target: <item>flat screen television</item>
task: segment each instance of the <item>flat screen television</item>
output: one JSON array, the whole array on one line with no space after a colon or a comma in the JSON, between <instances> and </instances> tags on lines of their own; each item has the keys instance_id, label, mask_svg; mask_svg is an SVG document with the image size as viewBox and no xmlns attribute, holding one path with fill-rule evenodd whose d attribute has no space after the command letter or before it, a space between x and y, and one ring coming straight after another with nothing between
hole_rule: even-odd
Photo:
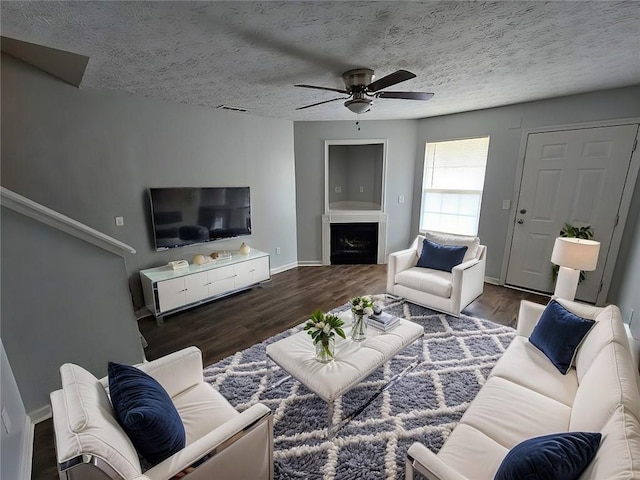
<instances>
[{"instance_id":1,"label":"flat screen television","mask_svg":"<svg viewBox=\"0 0 640 480\"><path fill-rule=\"evenodd\" d=\"M150 188L149 193L151 204L153 234L156 250L162 250L251 234L250 187L210 187L194 188L172 187L170 188Z\"/></svg>"}]
</instances>

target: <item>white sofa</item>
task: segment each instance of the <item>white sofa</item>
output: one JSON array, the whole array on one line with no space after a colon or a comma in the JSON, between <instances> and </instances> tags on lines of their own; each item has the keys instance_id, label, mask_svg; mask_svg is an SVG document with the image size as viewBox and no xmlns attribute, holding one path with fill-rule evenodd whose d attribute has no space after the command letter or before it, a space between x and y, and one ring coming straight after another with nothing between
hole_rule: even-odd
<instances>
[{"instance_id":1,"label":"white sofa","mask_svg":"<svg viewBox=\"0 0 640 480\"><path fill-rule=\"evenodd\" d=\"M186 480L247 478L268 480L273 478L273 422L270 409L262 404L256 404L241 413L237 411L209 384L203 381L202 354L196 347L190 347L137 367L157 380L169 394L184 424L186 436L186 447L143 473L136 450L116 420L108 395L108 378L100 380L84 369L74 364L66 364L61 367L62 389L51 394L56 451L60 478L70 480L97 480L120 479L151 480L170 479L186 469L191 472L182 477ZM188 468L196 462L202 462L194 469Z\"/></svg>"},{"instance_id":2,"label":"white sofa","mask_svg":"<svg viewBox=\"0 0 640 480\"><path fill-rule=\"evenodd\" d=\"M387 270L387 293L399 296L417 304L458 317L463 309L483 293L486 259L486 246L480 245L478 237L466 237L427 232L423 235L419 235L408 249L389 254ZM416 266L421 254L424 237L442 244L467 246L468 248L462 263L456 266L449 272Z\"/></svg>"},{"instance_id":3,"label":"white sofa","mask_svg":"<svg viewBox=\"0 0 640 480\"><path fill-rule=\"evenodd\" d=\"M516 337L496 365L479 393L436 455L421 443L414 443L408 450L406 479L413 479L414 469L431 480L492 479L509 450L525 439L553 433L570 431L601 432L602 440L595 457L581 476L581 480L640 479L640 394L638 388L638 366L633 366L619 308L612 305L602 308L556 299L568 310L584 318L593 319L597 322L579 347L574 366L563 376L541 352L529 343L528 339L545 306L525 301L521 303Z\"/></svg>"}]
</instances>

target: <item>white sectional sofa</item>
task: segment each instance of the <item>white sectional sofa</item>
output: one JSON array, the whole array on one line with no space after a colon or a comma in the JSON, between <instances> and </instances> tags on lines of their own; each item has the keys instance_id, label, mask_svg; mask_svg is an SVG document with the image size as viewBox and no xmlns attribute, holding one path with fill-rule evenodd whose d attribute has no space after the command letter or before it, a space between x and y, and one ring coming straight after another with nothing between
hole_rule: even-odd
<instances>
[{"instance_id":1,"label":"white sectional sofa","mask_svg":"<svg viewBox=\"0 0 640 480\"><path fill-rule=\"evenodd\" d=\"M529 336L546 306L525 301L521 303L516 337L496 365L487 381L437 455L420 443L414 443L408 450L406 479L413 479L414 469L430 480L493 479L505 456L514 446L526 439L559 432L601 432L602 439L595 457L580 476L581 480L640 479L640 394L638 388L638 366L632 363L629 347L619 309L612 305L602 308L556 299L567 310L581 317L597 321L578 349L572 368L563 376L543 353L529 343Z\"/></svg>"}]
</instances>

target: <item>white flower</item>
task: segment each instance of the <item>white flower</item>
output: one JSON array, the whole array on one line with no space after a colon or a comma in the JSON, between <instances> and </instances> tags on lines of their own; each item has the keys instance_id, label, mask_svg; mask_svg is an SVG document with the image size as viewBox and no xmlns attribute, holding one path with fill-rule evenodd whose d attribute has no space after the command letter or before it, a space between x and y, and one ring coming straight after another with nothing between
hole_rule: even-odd
<instances>
[{"instance_id":1,"label":"white flower","mask_svg":"<svg viewBox=\"0 0 640 480\"><path fill-rule=\"evenodd\" d=\"M373 313L373 309L371 307L367 307L364 309L364 313L367 315L372 315Z\"/></svg>"},{"instance_id":2,"label":"white flower","mask_svg":"<svg viewBox=\"0 0 640 480\"><path fill-rule=\"evenodd\" d=\"M365 302L371 302L371 297L369 296L364 296L362 297L361 297L364 303Z\"/></svg>"},{"instance_id":3,"label":"white flower","mask_svg":"<svg viewBox=\"0 0 640 480\"><path fill-rule=\"evenodd\" d=\"M327 324L327 325L324 326L323 331L325 334L329 334L331 330L331 326Z\"/></svg>"},{"instance_id":4,"label":"white flower","mask_svg":"<svg viewBox=\"0 0 640 480\"><path fill-rule=\"evenodd\" d=\"M322 322L318 322L315 326L318 330L323 330L325 327L325 322L321 321Z\"/></svg>"}]
</instances>

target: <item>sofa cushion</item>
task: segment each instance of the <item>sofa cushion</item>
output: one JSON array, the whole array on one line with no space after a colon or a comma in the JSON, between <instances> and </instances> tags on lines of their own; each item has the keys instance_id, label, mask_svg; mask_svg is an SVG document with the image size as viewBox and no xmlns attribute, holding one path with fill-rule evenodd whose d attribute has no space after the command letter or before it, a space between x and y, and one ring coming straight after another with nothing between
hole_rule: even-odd
<instances>
[{"instance_id":1,"label":"sofa cushion","mask_svg":"<svg viewBox=\"0 0 640 480\"><path fill-rule=\"evenodd\" d=\"M448 234L436 232L425 232L424 236L419 236L420 240L418 241L417 250L418 258L421 254L422 244L422 238L426 238L430 240L444 245L467 246L468 248L462 261L465 262L477 258L480 241L478 237L465 236Z\"/></svg>"},{"instance_id":2,"label":"sofa cushion","mask_svg":"<svg viewBox=\"0 0 640 480\"><path fill-rule=\"evenodd\" d=\"M619 405L601 431L603 438L595 457L582 474L581 480L640 480L640 421L630 410L623 405Z\"/></svg>"},{"instance_id":3,"label":"sofa cushion","mask_svg":"<svg viewBox=\"0 0 640 480\"><path fill-rule=\"evenodd\" d=\"M545 480L555 480L559 478L566 480L577 479L595 455L602 437L601 433L585 432L562 432L528 439L515 446L505 457L493 480L524 480L528 479Z\"/></svg>"},{"instance_id":4,"label":"sofa cushion","mask_svg":"<svg viewBox=\"0 0 640 480\"><path fill-rule=\"evenodd\" d=\"M529 343L528 339L522 336L516 336L492 370L491 375L500 377L530 389L564 404L572 407L578 386L577 374L575 369L570 369L568 373L563 375L558 370L541 351Z\"/></svg>"},{"instance_id":5,"label":"sofa cushion","mask_svg":"<svg viewBox=\"0 0 640 480\"><path fill-rule=\"evenodd\" d=\"M395 283L418 291L428 293L445 298L450 298L452 290L452 273L438 270L427 269L419 267L414 267L407 270L402 271L395 276Z\"/></svg>"},{"instance_id":6,"label":"sofa cushion","mask_svg":"<svg viewBox=\"0 0 640 480\"><path fill-rule=\"evenodd\" d=\"M190 445L197 440L236 416L240 415L218 391L213 388L210 384L202 382L176 396L172 399L184 426L186 437L186 445Z\"/></svg>"},{"instance_id":7,"label":"sofa cushion","mask_svg":"<svg viewBox=\"0 0 640 480\"><path fill-rule=\"evenodd\" d=\"M574 402L570 425L570 430L579 430L600 431L620 404L626 406L636 417L640 417L640 394L637 387L636 376L630 354L626 349L616 342L613 342L604 347L582 379L579 385Z\"/></svg>"},{"instance_id":8,"label":"sofa cushion","mask_svg":"<svg viewBox=\"0 0 640 480\"><path fill-rule=\"evenodd\" d=\"M142 473L137 453L133 445L116 420L108 396L101 382L89 372L79 366L67 363L60 368L63 389L51 394L53 417L57 440L56 449L59 462L65 462L85 453L92 453L103 459L124 478L135 478Z\"/></svg>"},{"instance_id":9,"label":"sofa cushion","mask_svg":"<svg viewBox=\"0 0 640 480\"><path fill-rule=\"evenodd\" d=\"M185 447L185 430L180 417L168 394L156 380L135 367L109 362L108 366L109 388L113 407L118 421L129 437L139 453L146 459L153 463L159 463Z\"/></svg>"},{"instance_id":10,"label":"sofa cushion","mask_svg":"<svg viewBox=\"0 0 640 480\"><path fill-rule=\"evenodd\" d=\"M487 381L461 419L460 423L468 425L482 432L506 448L510 449L525 439L550 433L568 430L571 408L563 404L534 391L499 377L491 377Z\"/></svg>"},{"instance_id":11,"label":"sofa cushion","mask_svg":"<svg viewBox=\"0 0 640 480\"><path fill-rule=\"evenodd\" d=\"M467 246L444 245L425 238L423 242L423 246L420 257L417 263L417 267L439 270L447 272L451 272L453 268L461 263L468 248Z\"/></svg>"},{"instance_id":12,"label":"sofa cushion","mask_svg":"<svg viewBox=\"0 0 640 480\"><path fill-rule=\"evenodd\" d=\"M567 310L553 299L548 304L530 336L530 342L545 354L561 373L566 374L571 366L578 347L595 323L595 321L577 316Z\"/></svg>"},{"instance_id":13,"label":"sofa cushion","mask_svg":"<svg viewBox=\"0 0 640 480\"><path fill-rule=\"evenodd\" d=\"M468 425L459 424L449 436L437 455L448 465L469 479L492 479L508 451L509 450L484 433Z\"/></svg>"}]
</instances>

